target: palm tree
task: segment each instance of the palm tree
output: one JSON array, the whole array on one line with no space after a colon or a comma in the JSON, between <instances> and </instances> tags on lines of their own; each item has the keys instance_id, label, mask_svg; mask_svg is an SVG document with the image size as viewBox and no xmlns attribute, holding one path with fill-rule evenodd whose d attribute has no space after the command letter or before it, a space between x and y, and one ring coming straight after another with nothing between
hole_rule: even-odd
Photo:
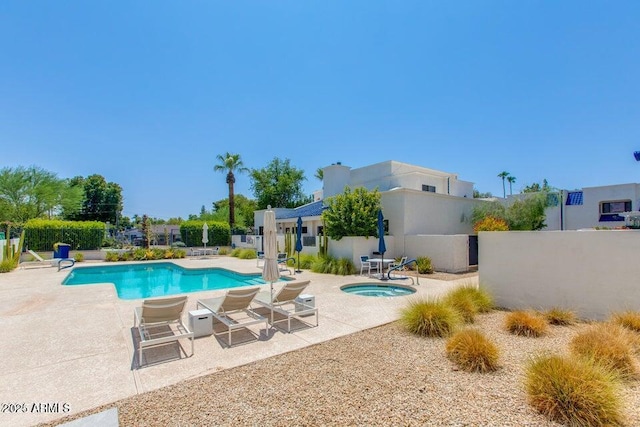
<instances>
[{"instance_id":1,"label":"palm tree","mask_svg":"<svg viewBox=\"0 0 640 427\"><path fill-rule=\"evenodd\" d=\"M500 173L499 172L498 177L502 179L503 191L503 198L506 198L506 192L505 183L505 179L510 175L509 172L505 171L504 171Z\"/></svg>"},{"instance_id":2,"label":"palm tree","mask_svg":"<svg viewBox=\"0 0 640 427\"><path fill-rule=\"evenodd\" d=\"M314 176L314 177L320 181L323 181L323 168L318 168L315 173Z\"/></svg>"},{"instance_id":3,"label":"palm tree","mask_svg":"<svg viewBox=\"0 0 640 427\"><path fill-rule=\"evenodd\" d=\"M509 176L506 178L509 183L510 189L510 195L512 195L512 184L516 182L516 177L512 176Z\"/></svg>"},{"instance_id":4,"label":"palm tree","mask_svg":"<svg viewBox=\"0 0 640 427\"><path fill-rule=\"evenodd\" d=\"M229 223L232 228L235 222L234 201L234 189L235 177L234 172L247 172L250 170L244 166L239 154L232 154L228 152L223 155L217 155L216 159L220 162L214 166L214 171L227 171L226 182L229 188Z\"/></svg>"}]
</instances>

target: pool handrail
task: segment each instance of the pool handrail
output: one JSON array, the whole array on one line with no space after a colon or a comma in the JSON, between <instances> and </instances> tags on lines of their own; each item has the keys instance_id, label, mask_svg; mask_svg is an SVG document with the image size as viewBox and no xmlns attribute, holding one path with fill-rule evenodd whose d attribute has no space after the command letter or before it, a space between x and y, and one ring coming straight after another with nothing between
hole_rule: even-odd
<instances>
[{"instance_id":1,"label":"pool handrail","mask_svg":"<svg viewBox=\"0 0 640 427\"><path fill-rule=\"evenodd\" d=\"M414 283L413 278L412 276L400 277L391 277L391 272L399 270L412 263L416 263L416 284L420 285L419 284L419 274L417 271L417 260L415 259L410 259L403 263L402 263L390 268L387 273L387 278L390 280L400 280L406 278L410 278L412 282L412 286Z\"/></svg>"}]
</instances>

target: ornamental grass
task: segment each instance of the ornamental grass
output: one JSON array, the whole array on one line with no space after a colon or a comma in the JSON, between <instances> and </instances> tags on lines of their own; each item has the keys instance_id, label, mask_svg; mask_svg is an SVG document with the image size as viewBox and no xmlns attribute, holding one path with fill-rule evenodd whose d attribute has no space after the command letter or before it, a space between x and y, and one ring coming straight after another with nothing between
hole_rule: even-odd
<instances>
[{"instance_id":1,"label":"ornamental grass","mask_svg":"<svg viewBox=\"0 0 640 427\"><path fill-rule=\"evenodd\" d=\"M513 334L528 337L538 337L546 334L548 330L548 326L544 317L532 311L514 311L507 314L505 321L505 328Z\"/></svg>"},{"instance_id":2,"label":"ornamental grass","mask_svg":"<svg viewBox=\"0 0 640 427\"><path fill-rule=\"evenodd\" d=\"M623 424L622 405L619 382L616 374L590 359L584 358L572 358L557 356L540 356L531 360L526 368L524 384L530 405L551 420L567 426L596 426L619 425Z\"/></svg>"},{"instance_id":3,"label":"ornamental grass","mask_svg":"<svg viewBox=\"0 0 640 427\"><path fill-rule=\"evenodd\" d=\"M452 307L442 301L434 300L414 300L401 310L400 322L407 330L417 335L427 337L445 337L449 336L455 331L462 320L459 313Z\"/></svg>"},{"instance_id":4,"label":"ornamental grass","mask_svg":"<svg viewBox=\"0 0 640 427\"><path fill-rule=\"evenodd\" d=\"M461 369L468 372L478 372L483 373L495 371L498 367L499 352L498 347L481 332L476 329L466 329L456 333L447 341L446 348L447 357L454 362Z\"/></svg>"}]
</instances>

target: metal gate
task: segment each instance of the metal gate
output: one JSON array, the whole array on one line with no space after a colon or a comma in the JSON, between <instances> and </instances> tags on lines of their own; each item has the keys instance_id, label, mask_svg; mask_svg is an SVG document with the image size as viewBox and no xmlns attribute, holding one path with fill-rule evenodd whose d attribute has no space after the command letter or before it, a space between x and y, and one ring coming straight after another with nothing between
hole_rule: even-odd
<instances>
[{"instance_id":1,"label":"metal gate","mask_svg":"<svg viewBox=\"0 0 640 427\"><path fill-rule=\"evenodd\" d=\"M474 265L478 265L478 236L476 235L469 235L469 264L470 266Z\"/></svg>"}]
</instances>

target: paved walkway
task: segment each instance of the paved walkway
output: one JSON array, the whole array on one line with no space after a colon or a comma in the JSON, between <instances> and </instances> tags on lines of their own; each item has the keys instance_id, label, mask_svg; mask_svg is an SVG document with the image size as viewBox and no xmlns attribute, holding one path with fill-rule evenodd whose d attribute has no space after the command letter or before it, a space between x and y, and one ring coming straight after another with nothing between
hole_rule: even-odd
<instances>
[{"instance_id":1,"label":"paved walkway","mask_svg":"<svg viewBox=\"0 0 640 427\"><path fill-rule=\"evenodd\" d=\"M70 270L57 271L52 267L20 269L0 276L0 324L4 343L1 354L2 368L0 375L0 425L27 426L50 420L182 381L308 346L396 320L400 309L411 297L380 298L351 295L341 291L340 286L350 283L373 281L365 277L321 275L305 271L297 275L298 280L312 280L306 292L315 295L320 316L319 327L301 329L289 334L273 328L267 333L257 325L251 329L261 333L259 340L239 345L229 348L213 336L195 339L195 353L193 357L153 364L137 369L134 347L133 310L142 300L120 300L112 285L61 286L61 282ZM187 268L222 267L245 273L259 273L255 260L241 260L226 256L206 259L184 259L175 262ZM475 277L452 282L422 279L416 296L424 297L439 295L461 283L478 283ZM222 295L224 290L190 293L187 310L196 310L196 299ZM158 349L158 354L151 354L150 358L175 358L176 354L166 354L172 347L167 350ZM393 283L411 283L406 280Z\"/></svg>"}]
</instances>

